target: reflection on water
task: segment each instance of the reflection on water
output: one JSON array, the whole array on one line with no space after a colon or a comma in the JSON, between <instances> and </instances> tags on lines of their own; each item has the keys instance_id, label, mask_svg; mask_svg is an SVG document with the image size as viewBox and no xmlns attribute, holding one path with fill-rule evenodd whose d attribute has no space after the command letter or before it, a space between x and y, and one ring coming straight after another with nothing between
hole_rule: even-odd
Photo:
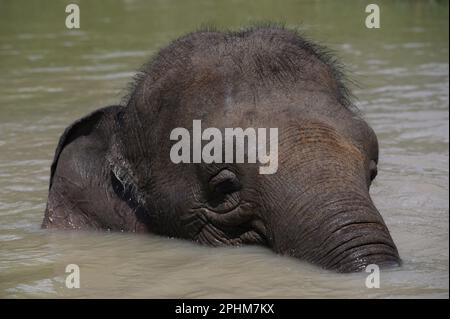
<instances>
[{"instance_id":1,"label":"reflection on water","mask_svg":"<svg viewBox=\"0 0 450 319\"><path fill-rule=\"evenodd\" d=\"M14 1L0 2L0 296L11 297L335 297L448 297L449 208L448 149L449 68L448 57L448 4L444 2L378 2L382 9L382 28L377 30L364 29L364 2L350 1L346 10L339 10L342 2L312 1L301 3L286 0L282 5L274 1L219 1L213 5L208 1L163 1L154 2L109 0L109 4L81 1L81 31L69 31L64 28L64 4L51 1ZM360 109L379 136L381 152L379 175L372 190L372 196L390 229L404 262L401 268L382 272L380 289L365 289L365 273L345 275L334 274L290 258L281 257L262 247L250 247L213 249L178 240L149 235L55 232L43 231L39 228L45 206L50 164L59 135L70 122L95 108L120 101L134 72L148 57L174 37L196 29L202 23L235 28L257 20L285 21L288 26L302 26L309 36L335 49L350 69L351 77L361 84L354 90ZM71 262L81 267L81 289L64 289L65 266ZM48 13L44 20L41 11Z\"/></svg>"}]
</instances>

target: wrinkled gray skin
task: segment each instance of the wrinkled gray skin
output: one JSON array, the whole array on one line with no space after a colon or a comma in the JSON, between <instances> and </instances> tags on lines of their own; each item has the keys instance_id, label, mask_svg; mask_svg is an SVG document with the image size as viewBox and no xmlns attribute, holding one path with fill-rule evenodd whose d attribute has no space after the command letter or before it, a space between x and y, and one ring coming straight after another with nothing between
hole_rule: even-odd
<instances>
[{"instance_id":1,"label":"wrinkled gray skin","mask_svg":"<svg viewBox=\"0 0 450 319\"><path fill-rule=\"evenodd\" d=\"M396 247L382 218L370 198L369 187L377 171L378 149L377 139L371 128L352 109L341 73L329 55L294 32L277 27L259 27L236 33L209 31L196 32L181 38L162 50L140 73L125 105L102 108L79 120L66 129L60 140L52 166L48 201L43 224L45 228L118 230L136 232L149 232L186 239L209 245L263 244L278 253L293 256L341 272L359 271L372 262L381 266L399 265L400 260ZM201 119L203 127L279 128L279 169L274 175L261 175L258 171L260 164L173 164L168 154L174 142L169 139L171 130L177 127L192 128L192 119Z\"/></svg>"}]
</instances>

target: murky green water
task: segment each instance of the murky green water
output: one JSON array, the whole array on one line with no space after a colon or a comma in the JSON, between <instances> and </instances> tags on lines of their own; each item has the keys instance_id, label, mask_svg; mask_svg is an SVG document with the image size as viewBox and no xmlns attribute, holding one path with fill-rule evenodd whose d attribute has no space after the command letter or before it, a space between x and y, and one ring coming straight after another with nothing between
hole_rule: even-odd
<instances>
[{"instance_id":1,"label":"murky green water","mask_svg":"<svg viewBox=\"0 0 450 319\"><path fill-rule=\"evenodd\" d=\"M185 1L80 1L81 29L75 32L65 29L65 6L69 1L0 1L0 297L347 297L449 297L449 287L449 115L448 3L444 1L377 1L381 8L381 30L370 30L364 27L366 1ZM120 101L135 70L159 48L183 33L197 29L202 23L235 29L253 21L285 21L288 26L302 26L306 34L336 50L361 86L354 91L359 98L358 104L379 136L381 152L379 174L371 193L390 230L405 264L401 268L382 272L380 289L366 289L365 274L338 275L289 258L277 256L265 248L251 247L214 249L198 246L188 242L147 235L92 233L47 232L39 229L46 201L50 161L60 134L69 123L95 108ZM65 289L65 266L71 263L79 264L81 271L81 289Z\"/></svg>"}]
</instances>

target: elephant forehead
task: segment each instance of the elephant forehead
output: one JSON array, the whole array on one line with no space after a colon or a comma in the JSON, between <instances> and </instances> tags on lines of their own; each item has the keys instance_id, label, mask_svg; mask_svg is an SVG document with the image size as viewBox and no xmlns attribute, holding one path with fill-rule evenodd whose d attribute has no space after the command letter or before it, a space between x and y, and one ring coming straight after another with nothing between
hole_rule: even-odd
<instances>
[{"instance_id":1,"label":"elephant forehead","mask_svg":"<svg viewBox=\"0 0 450 319\"><path fill-rule=\"evenodd\" d=\"M283 153L284 148L289 148L291 152L296 151L302 153L315 153L315 151L330 152L337 154L342 154L355 160L364 160L366 156L360 145L349 136L346 136L335 127L327 123L320 121L301 121L303 122L290 123L290 125L280 131L279 142L280 140L280 149Z\"/></svg>"}]
</instances>

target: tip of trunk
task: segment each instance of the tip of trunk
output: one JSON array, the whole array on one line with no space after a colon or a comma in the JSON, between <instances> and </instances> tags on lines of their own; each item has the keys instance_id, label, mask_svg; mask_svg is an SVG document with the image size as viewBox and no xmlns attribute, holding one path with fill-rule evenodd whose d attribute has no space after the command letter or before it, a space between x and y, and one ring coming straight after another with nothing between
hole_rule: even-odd
<instances>
[{"instance_id":1,"label":"tip of trunk","mask_svg":"<svg viewBox=\"0 0 450 319\"><path fill-rule=\"evenodd\" d=\"M338 272L344 273L357 272L364 271L370 265L375 265L382 269L389 269L401 266L402 262L395 247L386 246L384 247L378 247L370 247L361 251L353 252L349 253L348 256L337 264L326 267L334 270Z\"/></svg>"}]
</instances>

